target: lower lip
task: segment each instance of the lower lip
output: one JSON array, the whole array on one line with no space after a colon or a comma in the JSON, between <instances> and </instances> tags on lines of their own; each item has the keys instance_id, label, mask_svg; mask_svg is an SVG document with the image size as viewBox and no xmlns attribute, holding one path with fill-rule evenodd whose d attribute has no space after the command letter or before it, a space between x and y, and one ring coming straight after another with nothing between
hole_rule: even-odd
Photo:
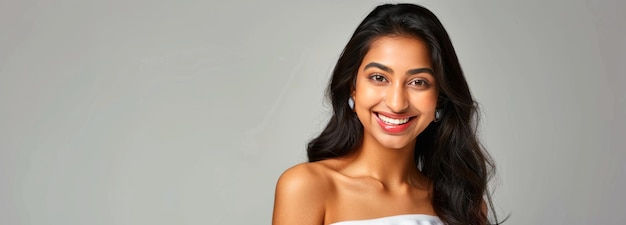
<instances>
[{"instance_id":1,"label":"lower lip","mask_svg":"<svg viewBox=\"0 0 626 225\"><path fill-rule=\"evenodd\" d=\"M406 123L400 125L388 124L382 121L378 116L379 115L374 114L375 117L378 123L381 127L384 130L389 133L400 133L406 130L410 125L413 121L413 119L411 119Z\"/></svg>"}]
</instances>

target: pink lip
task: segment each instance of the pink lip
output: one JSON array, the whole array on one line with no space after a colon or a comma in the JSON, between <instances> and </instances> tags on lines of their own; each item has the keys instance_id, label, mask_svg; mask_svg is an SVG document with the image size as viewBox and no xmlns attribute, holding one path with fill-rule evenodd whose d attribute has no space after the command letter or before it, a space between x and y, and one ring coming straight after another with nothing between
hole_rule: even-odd
<instances>
[{"instance_id":1,"label":"pink lip","mask_svg":"<svg viewBox=\"0 0 626 225\"><path fill-rule=\"evenodd\" d=\"M376 120L383 130L384 130L389 133L395 134L400 133L404 131L410 126L413 121L413 119L410 119L407 123L399 125L395 125L387 124L380 119L376 114L377 113L373 113L374 117L375 115ZM387 117L396 118L407 118L405 117L389 116ZM388 115L386 114L382 114L386 116Z\"/></svg>"}]
</instances>

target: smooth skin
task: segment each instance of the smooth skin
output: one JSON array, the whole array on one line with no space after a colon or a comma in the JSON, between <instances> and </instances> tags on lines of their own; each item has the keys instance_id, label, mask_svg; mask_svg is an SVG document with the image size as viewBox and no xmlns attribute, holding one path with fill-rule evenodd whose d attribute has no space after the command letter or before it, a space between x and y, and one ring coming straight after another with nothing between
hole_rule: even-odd
<instances>
[{"instance_id":1,"label":"smooth skin","mask_svg":"<svg viewBox=\"0 0 626 225\"><path fill-rule=\"evenodd\" d=\"M403 214L419 214L436 215L432 206L430 197L432 192L430 180L420 173L414 161L414 149L416 137L434 120L438 91L432 70L429 52L423 40L402 36L384 36L376 39L371 45L358 70L355 87L352 94L355 104L354 110L364 127L363 144L353 154L343 157L296 165L283 173L277 182L272 225L326 225L342 221L370 219ZM409 127L399 132L391 132L385 129L376 121L379 113L396 118L411 118Z\"/></svg>"}]
</instances>

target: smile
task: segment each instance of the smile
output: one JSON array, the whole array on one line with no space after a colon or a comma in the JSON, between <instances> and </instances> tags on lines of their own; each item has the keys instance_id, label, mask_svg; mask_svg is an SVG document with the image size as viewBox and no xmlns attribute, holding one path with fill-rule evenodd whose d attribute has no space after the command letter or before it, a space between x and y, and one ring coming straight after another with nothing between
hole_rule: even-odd
<instances>
[{"instance_id":1,"label":"smile","mask_svg":"<svg viewBox=\"0 0 626 225\"><path fill-rule=\"evenodd\" d=\"M384 123L392 125L399 125L407 123L411 118L412 117L400 118L391 118L377 113L378 118L380 118Z\"/></svg>"},{"instance_id":2,"label":"smile","mask_svg":"<svg viewBox=\"0 0 626 225\"><path fill-rule=\"evenodd\" d=\"M402 133L410 127L414 118L416 118L416 116L403 117L399 118L393 118L389 116L382 115L381 113L374 113L375 115L376 120L380 127L386 132L390 134L398 134Z\"/></svg>"}]
</instances>

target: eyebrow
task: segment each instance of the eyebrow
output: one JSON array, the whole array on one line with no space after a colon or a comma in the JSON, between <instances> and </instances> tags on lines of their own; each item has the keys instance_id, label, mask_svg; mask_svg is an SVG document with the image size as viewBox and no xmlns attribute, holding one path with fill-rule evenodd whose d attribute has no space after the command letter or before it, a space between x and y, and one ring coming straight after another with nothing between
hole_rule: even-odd
<instances>
[{"instance_id":1,"label":"eyebrow","mask_svg":"<svg viewBox=\"0 0 626 225\"><path fill-rule=\"evenodd\" d=\"M382 64L375 62L370 62L365 66L363 70L365 70L372 67L377 68L389 73L393 73L394 71L390 68ZM422 73L429 73L432 75L434 75L434 71L432 69L428 68L415 68L417 69L412 69L408 70L406 74L408 75L412 75Z\"/></svg>"}]
</instances>

